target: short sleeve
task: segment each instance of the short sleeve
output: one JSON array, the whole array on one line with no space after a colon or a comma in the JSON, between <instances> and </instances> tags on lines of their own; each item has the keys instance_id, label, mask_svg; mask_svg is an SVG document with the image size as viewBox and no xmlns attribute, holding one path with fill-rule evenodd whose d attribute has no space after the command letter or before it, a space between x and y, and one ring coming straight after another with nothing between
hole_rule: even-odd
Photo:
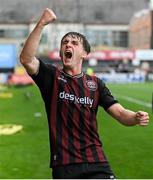
<instances>
[{"instance_id":1,"label":"short sleeve","mask_svg":"<svg viewBox=\"0 0 153 180\"><path fill-rule=\"evenodd\" d=\"M57 68L50 63L47 63L40 60L39 59L40 63L39 70L37 75L31 75L31 77L39 88L42 96L45 101L47 100L48 96L50 96L52 87L53 87L53 83L55 76L54 78L55 74L55 69Z\"/></svg>"},{"instance_id":2,"label":"short sleeve","mask_svg":"<svg viewBox=\"0 0 153 180\"><path fill-rule=\"evenodd\" d=\"M99 79L99 90L100 96L99 105L101 106L106 110L112 105L119 102L118 101L118 100L114 98L114 97L110 91L106 86L104 82L103 81Z\"/></svg>"}]
</instances>

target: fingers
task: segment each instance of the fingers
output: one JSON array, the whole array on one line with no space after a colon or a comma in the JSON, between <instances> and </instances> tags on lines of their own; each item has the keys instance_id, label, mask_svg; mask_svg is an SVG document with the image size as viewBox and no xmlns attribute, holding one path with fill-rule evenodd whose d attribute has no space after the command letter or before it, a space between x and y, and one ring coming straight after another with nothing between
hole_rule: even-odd
<instances>
[{"instance_id":1,"label":"fingers","mask_svg":"<svg viewBox=\"0 0 153 180\"><path fill-rule=\"evenodd\" d=\"M47 8L45 10L46 15L47 13L49 17L50 16L51 19L53 20L57 19L56 15L55 14L51 9Z\"/></svg>"},{"instance_id":2,"label":"fingers","mask_svg":"<svg viewBox=\"0 0 153 180\"><path fill-rule=\"evenodd\" d=\"M40 19L39 24L40 22L43 26L47 25L57 19L56 15L55 14L51 9L47 8L46 8L43 13Z\"/></svg>"},{"instance_id":3,"label":"fingers","mask_svg":"<svg viewBox=\"0 0 153 180\"><path fill-rule=\"evenodd\" d=\"M147 112L142 111L138 111L136 114L136 119L139 125L142 126L147 126L149 122L149 116Z\"/></svg>"}]
</instances>

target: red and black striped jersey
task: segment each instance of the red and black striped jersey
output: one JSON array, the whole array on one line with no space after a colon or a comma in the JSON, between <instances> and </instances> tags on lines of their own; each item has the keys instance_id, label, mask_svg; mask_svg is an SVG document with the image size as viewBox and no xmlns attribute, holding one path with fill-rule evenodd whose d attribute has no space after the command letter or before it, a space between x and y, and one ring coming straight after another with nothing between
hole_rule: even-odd
<instances>
[{"instance_id":1,"label":"red and black striped jersey","mask_svg":"<svg viewBox=\"0 0 153 180\"><path fill-rule=\"evenodd\" d=\"M62 70L50 64L47 64L40 60L40 65L38 74L36 76L32 76L33 79L38 86L45 104L49 124L49 128L51 151L51 166L62 165L67 164L87 162L105 162L107 161L102 148L102 144L99 138L97 130L97 123L96 116L99 104L106 110L112 105L117 102L112 95L109 90L101 80L95 76L90 76L86 74L82 73L78 75L74 76L67 74Z\"/></svg>"}]
</instances>

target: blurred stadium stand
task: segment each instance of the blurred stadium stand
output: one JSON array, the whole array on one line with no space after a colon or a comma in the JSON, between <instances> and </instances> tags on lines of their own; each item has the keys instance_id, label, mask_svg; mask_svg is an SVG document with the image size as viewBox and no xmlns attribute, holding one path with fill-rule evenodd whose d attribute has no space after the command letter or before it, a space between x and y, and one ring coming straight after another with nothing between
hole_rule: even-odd
<instances>
[{"instance_id":1,"label":"blurred stadium stand","mask_svg":"<svg viewBox=\"0 0 153 180\"><path fill-rule=\"evenodd\" d=\"M77 31L82 33L86 35L92 47L92 51L102 52L109 51L113 54L113 51L119 52L121 58L110 59L101 57L97 58L93 57L86 60L83 65L83 70L86 71L88 67L92 67L94 71L98 73L101 72L109 73L113 70L117 72L131 73L135 71L139 66L140 68L140 63L136 64L134 60L134 56L131 58L123 56L123 52L130 52L129 45L129 24L135 12L145 9L149 9L149 0L93 0L95 1L87 0L31 0L25 0L27 1L19 0L0 0L0 43L4 43L9 44L13 43L16 44L17 50L18 55L29 33L33 28L36 22L46 7L52 8L55 12L58 18L56 22L46 27L43 32L41 42L39 47L38 56L44 59L50 63L54 63L61 64L56 58L51 58L50 55L52 53L56 53L59 49L60 41L62 36L69 31ZM20 66L19 60L17 58L17 65ZM135 52L131 51L133 52L135 56Z\"/></svg>"}]
</instances>

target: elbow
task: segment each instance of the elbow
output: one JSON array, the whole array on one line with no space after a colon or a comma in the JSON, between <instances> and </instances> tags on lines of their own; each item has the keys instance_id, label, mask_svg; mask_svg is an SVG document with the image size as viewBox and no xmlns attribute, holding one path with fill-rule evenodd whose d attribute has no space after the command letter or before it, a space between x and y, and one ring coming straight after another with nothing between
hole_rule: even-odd
<instances>
[{"instance_id":1,"label":"elbow","mask_svg":"<svg viewBox=\"0 0 153 180\"><path fill-rule=\"evenodd\" d=\"M108 109L108 113L114 118L118 120L123 119L124 118L125 108L119 104L118 103L113 105Z\"/></svg>"},{"instance_id":2,"label":"elbow","mask_svg":"<svg viewBox=\"0 0 153 180\"><path fill-rule=\"evenodd\" d=\"M25 63L25 58L23 53L21 52L20 56L19 57L20 62L23 66Z\"/></svg>"},{"instance_id":3,"label":"elbow","mask_svg":"<svg viewBox=\"0 0 153 180\"><path fill-rule=\"evenodd\" d=\"M23 65L24 63L23 57L20 55L19 58L21 64Z\"/></svg>"},{"instance_id":4,"label":"elbow","mask_svg":"<svg viewBox=\"0 0 153 180\"><path fill-rule=\"evenodd\" d=\"M24 54L24 52L21 52L20 57L19 55L20 63L24 66L25 66L32 62L33 59L30 57Z\"/></svg>"}]
</instances>

